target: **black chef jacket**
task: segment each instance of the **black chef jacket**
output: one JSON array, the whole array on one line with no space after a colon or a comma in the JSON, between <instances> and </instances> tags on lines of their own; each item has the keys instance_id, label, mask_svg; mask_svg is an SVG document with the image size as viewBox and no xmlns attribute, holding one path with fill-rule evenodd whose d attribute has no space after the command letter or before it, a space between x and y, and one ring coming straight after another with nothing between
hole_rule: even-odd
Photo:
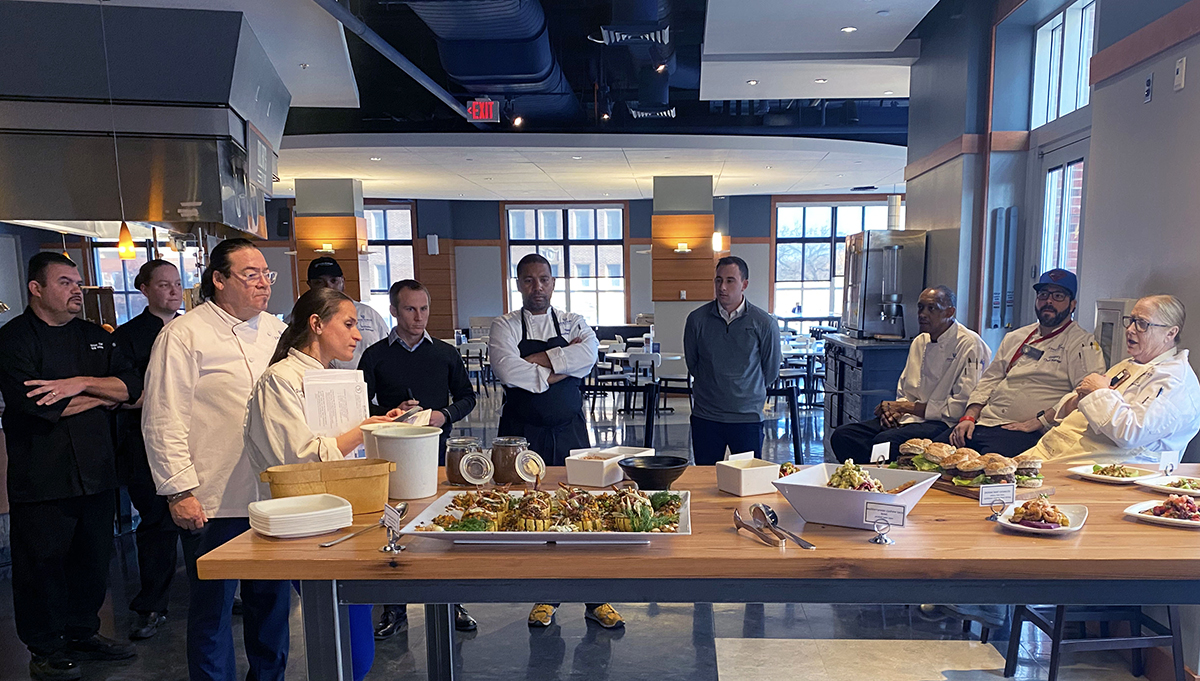
<instances>
[{"instance_id":1,"label":"black chef jacket","mask_svg":"<svg viewBox=\"0 0 1200 681\"><path fill-rule=\"evenodd\" d=\"M123 409L115 412L116 432L116 465L118 477L122 484L147 483L153 484L141 429L141 409ZM154 341L166 323L147 309L115 330L112 336L117 345L118 352L125 356L137 371L139 394L144 384L145 375ZM131 403L138 400L131 390Z\"/></svg>"},{"instance_id":2,"label":"black chef jacket","mask_svg":"<svg viewBox=\"0 0 1200 681\"><path fill-rule=\"evenodd\" d=\"M77 318L60 327L48 326L27 307L25 312L0 328L0 391L3 395L5 406L1 423L5 432L8 458L8 496L12 503L31 503L93 494L117 488L114 460L114 449L107 409L96 408L68 417L61 416L70 399L63 399L54 404L39 406L25 394L32 388L23 384L26 380L67 378L77 376L117 377L125 383L133 400L140 396L141 384L137 372L123 353L117 353L114 338L99 325Z\"/></svg>"}]
</instances>

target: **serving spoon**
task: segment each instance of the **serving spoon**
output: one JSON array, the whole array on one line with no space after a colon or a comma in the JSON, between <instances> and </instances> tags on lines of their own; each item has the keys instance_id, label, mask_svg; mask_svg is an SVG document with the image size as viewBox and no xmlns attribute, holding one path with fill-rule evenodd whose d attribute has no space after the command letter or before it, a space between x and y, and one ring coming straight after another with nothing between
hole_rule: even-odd
<instances>
[{"instance_id":1,"label":"serving spoon","mask_svg":"<svg viewBox=\"0 0 1200 681\"><path fill-rule=\"evenodd\" d=\"M734 509L733 515L735 528L744 529L752 533L769 546L777 547L781 547L785 545L785 540L768 534L755 526L744 521L738 509Z\"/></svg>"},{"instance_id":2,"label":"serving spoon","mask_svg":"<svg viewBox=\"0 0 1200 681\"><path fill-rule=\"evenodd\" d=\"M753 520L767 528L781 538L785 537L790 539L803 549L815 550L816 546L794 533L779 526L777 513L768 505L760 503L751 505L751 515Z\"/></svg>"},{"instance_id":3,"label":"serving spoon","mask_svg":"<svg viewBox=\"0 0 1200 681\"><path fill-rule=\"evenodd\" d=\"M324 548L328 548L359 535L379 527L385 526L382 516L378 523L366 527L331 541L320 544L319 547ZM400 502L394 507L400 514L402 520L407 514L408 506L408 502Z\"/></svg>"}]
</instances>

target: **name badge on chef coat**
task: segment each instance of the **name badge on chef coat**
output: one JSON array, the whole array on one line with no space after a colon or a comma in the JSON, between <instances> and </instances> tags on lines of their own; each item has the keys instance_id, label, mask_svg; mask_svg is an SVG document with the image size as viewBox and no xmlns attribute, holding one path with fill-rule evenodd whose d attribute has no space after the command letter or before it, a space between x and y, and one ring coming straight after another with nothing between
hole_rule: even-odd
<instances>
[{"instance_id":1,"label":"name badge on chef coat","mask_svg":"<svg viewBox=\"0 0 1200 681\"><path fill-rule=\"evenodd\" d=\"M1040 360L1044 355L1044 351L1031 346L1026 346L1024 349L1022 354L1027 356L1036 361Z\"/></svg>"},{"instance_id":2,"label":"name badge on chef coat","mask_svg":"<svg viewBox=\"0 0 1200 681\"><path fill-rule=\"evenodd\" d=\"M358 327L360 331L374 332L373 321L367 316L360 316L358 319Z\"/></svg>"}]
</instances>

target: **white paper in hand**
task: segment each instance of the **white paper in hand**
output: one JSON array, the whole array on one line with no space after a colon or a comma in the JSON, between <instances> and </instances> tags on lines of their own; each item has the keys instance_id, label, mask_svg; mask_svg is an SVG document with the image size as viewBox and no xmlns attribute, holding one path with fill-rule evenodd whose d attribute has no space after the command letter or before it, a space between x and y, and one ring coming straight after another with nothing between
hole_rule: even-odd
<instances>
[{"instance_id":1,"label":"white paper in hand","mask_svg":"<svg viewBox=\"0 0 1200 681\"><path fill-rule=\"evenodd\" d=\"M886 442L873 445L871 452L870 463L876 463L887 462L890 457L890 452L891 444Z\"/></svg>"},{"instance_id":2,"label":"white paper in hand","mask_svg":"<svg viewBox=\"0 0 1200 681\"><path fill-rule=\"evenodd\" d=\"M361 370L316 369L306 372L303 383L306 420L314 435L336 437L351 430L369 416L366 385Z\"/></svg>"}]
</instances>

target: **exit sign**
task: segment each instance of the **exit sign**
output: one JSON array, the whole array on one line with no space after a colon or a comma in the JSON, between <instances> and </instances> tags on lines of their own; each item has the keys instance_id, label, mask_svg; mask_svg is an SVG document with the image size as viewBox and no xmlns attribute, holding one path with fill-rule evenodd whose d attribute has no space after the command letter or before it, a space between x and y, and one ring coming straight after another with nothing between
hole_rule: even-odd
<instances>
[{"instance_id":1,"label":"exit sign","mask_svg":"<svg viewBox=\"0 0 1200 681\"><path fill-rule=\"evenodd\" d=\"M485 122L498 123L500 120L500 113L497 101L487 98L483 98L470 101L466 105L467 110L470 120L480 122Z\"/></svg>"}]
</instances>

